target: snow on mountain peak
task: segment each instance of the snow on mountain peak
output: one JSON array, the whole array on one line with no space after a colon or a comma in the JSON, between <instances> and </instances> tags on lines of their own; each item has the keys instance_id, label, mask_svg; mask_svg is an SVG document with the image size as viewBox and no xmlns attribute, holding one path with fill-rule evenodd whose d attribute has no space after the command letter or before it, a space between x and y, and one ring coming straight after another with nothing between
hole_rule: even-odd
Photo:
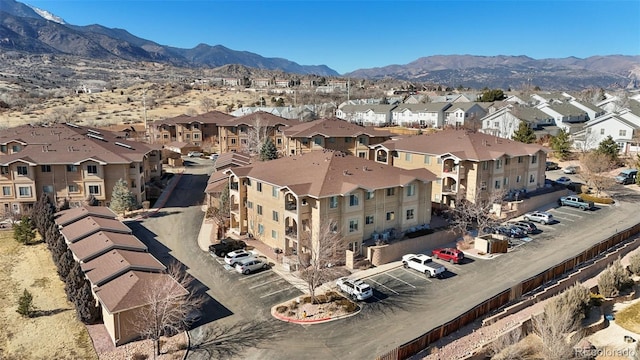
<instances>
[{"instance_id":1,"label":"snow on mountain peak","mask_svg":"<svg viewBox=\"0 0 640 360\"><path fill-rule=\"evenodd\" d=\"M51 21L61 24L65 24L65 22L62 18L51 13L45 10L40 9L34 6L27 4L26 5L33 9L36 13L45 19Z\"/></svg>"}]
</instances>

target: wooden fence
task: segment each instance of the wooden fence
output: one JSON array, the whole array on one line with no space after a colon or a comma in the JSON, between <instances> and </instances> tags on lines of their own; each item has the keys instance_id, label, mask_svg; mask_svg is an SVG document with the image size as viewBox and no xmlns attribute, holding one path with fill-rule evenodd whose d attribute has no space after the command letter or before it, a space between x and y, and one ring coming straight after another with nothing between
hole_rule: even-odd
<instances>
[{"instance_id":1,"label":"wooden fence","mask_svg":"<svg viewBox=\"0 0 640 360\"><path fill-rule=\"evenodd\" d=\"M432 343L460 329L464 326L485 315L496 310L517 299L522 295L532 291L548 282L559 278L583 264L607 252L611 249L640 232L640 223L639 223L612 236L596 244L583 252L524 281L496 295L449 322L433 329L419 337L396 348L376 358L380 360L404 360L427 348Z\"/></svg>"}]
</instances>

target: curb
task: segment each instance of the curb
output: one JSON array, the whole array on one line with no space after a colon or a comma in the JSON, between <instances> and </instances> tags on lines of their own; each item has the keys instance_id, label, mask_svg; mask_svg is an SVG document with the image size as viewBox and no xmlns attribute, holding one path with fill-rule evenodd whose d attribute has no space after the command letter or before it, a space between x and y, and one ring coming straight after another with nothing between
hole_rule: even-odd
<instances>
[{"instance_id":1,"label":"curb","mask_svg":"<svg viewBox=\"0 0 640 360\"><path fill-rule=\"evenodd\" d=\"M362 306L358 305L358 310L352 313L342 315L338 316L318 319L312 319L306 320L290 318L279 314L275 312L275 308L281 305L276 305L271 308L271 315L275 318L282 321L290 323L301 324L301 325L308 324L310 325L315 324L324 323L328 322L342 319L357 315L363 310Z\"/></svg>"},{"instance_id":2,"label":"curb","mask_svg":"<svg viewBox=\"0 0 640 360\"><path fill-rule=\"evenodd\" d=\"M169 188L164 190L161 195L168 194L162 199L161 203L150 212L148 212L133 219L134 220L141 220L146 218L151 217L159 212L163 208L177 185L181 179L181 178L185 171L180 171L182 172L177 173L174 181L172 181Z\"/></svg>"}]
</instances>

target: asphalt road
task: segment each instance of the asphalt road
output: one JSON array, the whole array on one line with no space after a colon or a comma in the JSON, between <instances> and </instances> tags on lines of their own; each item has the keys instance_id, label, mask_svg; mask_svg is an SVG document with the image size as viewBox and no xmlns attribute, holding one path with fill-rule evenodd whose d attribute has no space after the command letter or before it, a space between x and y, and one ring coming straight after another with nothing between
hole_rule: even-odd
<instances>
[{"instance_id":1,"label":"asphalt road","mask_svg":"<svg viewBox=\"0 0 640 360\"><path fill-rule=\"evenodd\" d=\"M225 267L197 246L197 237L204 214L200 206L211 166L187 166L186 171L163 210L157 216L132 225L136 234L164 263L175 259L183 263L210 297L205 310L204 324L190 332L194 349L188 359L234 358L251 359L342 359L346 358L371 359L383 354L458 316L474 306L521 281L571 257L612 234L636 223L638 206L631 194L622 196L633 200L627 202L620 198L616 205L586 212L568 208L551 209L561 222L543 227L543 232L508 254L489 260L476 260L462 265L448 266L450 270L446 279L429 279L400 267L368 279L375 289L375 298L365 304L360 315L338 321L313 325L301 325L284 323L271 317L268 311L272 305L294 298L298 293L269 270L246 279ZM211 165L203 159L195 162Z\"/></svg>"}]
</instances>

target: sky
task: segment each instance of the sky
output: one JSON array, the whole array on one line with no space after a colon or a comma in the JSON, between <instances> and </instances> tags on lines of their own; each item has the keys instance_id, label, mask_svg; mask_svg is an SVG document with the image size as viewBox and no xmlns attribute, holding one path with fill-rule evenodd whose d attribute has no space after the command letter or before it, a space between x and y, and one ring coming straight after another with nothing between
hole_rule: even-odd
<instances>
[{"instance_id":1,"label":"sky","mask_svg":"<svg viewBox=\"0 0 640 360\"><path fill-rule=\"evenodd\" d=\"M107 27L124 29L134 35L160 44L181 48L193 48L199 44L222 45L233 50L253 52L262 56L284 58L302 65L326 65L342 74L359 69L409 63L421 57L436 55L525 55L535 59L573 57L584 58L596 55L640 55L640 1L562 0L551 1L533 0L474 1L441 0L407 1L346 0L342 1L212 0L26 0L21 2L49 11L73 25L99 24Z\"/></svg>"}]
</instances>

